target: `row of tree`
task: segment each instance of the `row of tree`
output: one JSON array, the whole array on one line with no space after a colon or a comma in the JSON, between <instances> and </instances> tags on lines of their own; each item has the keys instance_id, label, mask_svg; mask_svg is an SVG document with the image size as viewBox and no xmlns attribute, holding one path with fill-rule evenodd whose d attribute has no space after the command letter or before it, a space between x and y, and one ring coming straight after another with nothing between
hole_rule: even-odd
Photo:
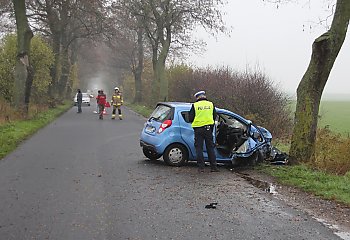
<instances>
[{"instance_id":1,"label":"row of tree","mask_svg":"<svg viewBox=\"0 0 350 240\"><path fill-rule=\"evenodd\" d=\"M123 63L115 66L130 67L135 77L135 102L142 102L142 76L144 59L151 59L153 72L152 93L152 102L169 100L169 81L165 74L166 63L169 57L181 53L183 49L196 48L201 46L191 35L194 28L199 25L203 27L209 32L213 34L220 32L227 33L219 9L225 2L221 0L113 0L13 0L13 5L9 7L7 1L0 1L2 16L10 19L14 16L16 20L17 36L17 57L15 77L14 105L19 108L23 106L27 111L35 72L31 64L30 43L34 32L39 33L48 40L53 50L54 62L50 73L52 80L49 90L49 95L53 98L71 95L72 88L69 84L69 74L72 67L78 61L79 51L84 41L102 44L117 51ZM329 30L313 42L313 52L309 67L298 87L297 94L298 99L290 154L292 158L299 161L312 159L314 153L317 124L318 109L322 93L335 60L340 50L346 35L350 14L350 2L346 0L336 0L333 22Z\"/></svg>"}]
</instances>

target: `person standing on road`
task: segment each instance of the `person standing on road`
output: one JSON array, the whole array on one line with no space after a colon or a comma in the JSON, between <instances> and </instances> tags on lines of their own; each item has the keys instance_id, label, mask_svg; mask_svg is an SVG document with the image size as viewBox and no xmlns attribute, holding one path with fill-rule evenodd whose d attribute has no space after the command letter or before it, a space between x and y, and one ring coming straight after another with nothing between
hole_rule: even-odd
<instances>
[{"instance_id":1,"label":"person standing on road","mask_svg":"<svg viewBox=\"0 0 350 240\"><path fill-rule=\"evenodd\" d=\"M99 110L98 99L97 98L99 94L100 96L100 90L98 90L98 94L96 98L97 102L96 107L96 113L99 114Z\"/></svg>"},{"instance_id":2,"label":"person standing on road","mask_svg":"<svg viewBox=\"0 0 350 240\"><path fill-rule=\"evenodd\" d=\"M119 89L120 88L116 87L114 88L115 92L112 96L112 98L111 102L113 106L112 119L115 119L116 109L118 109L118 111L119 119L122 120L122 116L121 107L123 104L123 98L122 94Z\"/></svg>"},{"instance_id":3,"label":"person standing on road","mask_svg":"<svg viewBox=\"0 0 350 240\"><path fill-rule=\"evenodd\" d=\"M200 91L195 94L196 102L192 104L191 109L189 113L189 119L192 124L192 128L194 129L194 136L195 140L194 144L196 149L198 169L199 172L204 172L205 162L204 164L203 149L203 144L205 140L206 147L211 168L211 172L218 172L216 157L214 150L213 134L214 124L216 116L216 111L213 103L207 100L205 95L205 91Z\"/></svg>"},{"instance_id":4,"label":"person standing on road","mask_svg":"<svg viewBox=\"0 0 350 240\"><path fill-rule=\"evenodd\" d=\"M99 107L99 119L103 120L103 114L106 102L107 97L106 96L103 91L104 90L100 90L100 92L96 98L97 99L97 103Z\"/></svg>"},{"instance_id":5,"label":"person standing on road","mask_svg":"<svg viewBox=\"0 0 350 240\"><path fill-rule=\"evenodd\" d=\"M82 103L82 94L80 89L77 89L77 106L78 108L77 113L82 113L82 107L81 109Z\"/></svg>"}]
</instances>

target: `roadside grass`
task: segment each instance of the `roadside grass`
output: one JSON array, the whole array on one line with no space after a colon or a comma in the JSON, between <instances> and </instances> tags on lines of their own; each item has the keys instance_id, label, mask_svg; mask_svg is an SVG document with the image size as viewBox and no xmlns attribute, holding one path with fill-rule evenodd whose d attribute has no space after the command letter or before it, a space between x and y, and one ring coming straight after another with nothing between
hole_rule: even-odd
<instances>
[{"instance_id":1,"label":"roadside grass","mask_svg":"<svg viewBox=\"0 0 350 240\"><path fill-rule=\"evenodd\" d=\"M142 105L130 103L126 102L128 103L125 103L125 105L134 111L138 113L147 118L150 116L154 109L149 107L149 106Z\"/></svg>"},{"instance_id":2,"label":"roadside grass","mask_svg":"<svg viewBox=\"0 0 350 240\"><path fill-rule=\"evenodd\" d=\"M28 120L18 120L8 123L0 125L0 159L1 159L14 150L19 144L21 142L26 139L37 131L51 122L55 119L60 115L66 111L72 106L71 101L66 101L63 105L59 105L55 108L44 111L37 114Z\"/></svg>"},{"instance_id":3,"label":"roadside grass","mask_svg":"<svg viewBox=\"0 0 350 240\"><path fill-rule=\"evenodd\" d=\"M270 175L276 177L277 181L283 184L294 186L300 188L305 191L329 200L334 200L340 203L350 206L350 171L345 175L341 176L337 175L333 175L322 171L318 171L311 168L305 165L289 166L280 166L262 165L255 168L258 170L265 173Z\"/></svg>"}]
</instances>

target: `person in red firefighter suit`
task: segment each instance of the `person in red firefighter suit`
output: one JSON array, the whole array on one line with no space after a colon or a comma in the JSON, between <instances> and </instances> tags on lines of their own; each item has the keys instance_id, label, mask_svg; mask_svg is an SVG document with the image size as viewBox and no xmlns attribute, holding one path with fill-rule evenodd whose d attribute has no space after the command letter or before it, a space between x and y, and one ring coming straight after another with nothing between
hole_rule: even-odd
<instances>
[{"instance_id":1,"label":"person in red firefighter suit","mask_svg":"<svg viewBox=\"0 0 350 240\"><path fill-rule=\"evenodd\" d=\"M106 102L107 97L106 96L103 91L104 90L100 90L100 91L97 97L96 96L98 107L99 105L99 119L103 120L103 114Z\"/></svg>"},{"instance_id":2,"label":"person in red firefighter suit","mask_svg":"<svg viewBox=\"0 0 350 240\"><path fill-rule=\"evenodd\" d=\"M115 92L112 96L111 103L113 106L112 119L115 119L116 109L118 109L118 111L119 119L122 120L122 116L121 107L123 104L123 98L121 93L118 87L116 87L114 88Z\"/></svg>"}]
</instances>

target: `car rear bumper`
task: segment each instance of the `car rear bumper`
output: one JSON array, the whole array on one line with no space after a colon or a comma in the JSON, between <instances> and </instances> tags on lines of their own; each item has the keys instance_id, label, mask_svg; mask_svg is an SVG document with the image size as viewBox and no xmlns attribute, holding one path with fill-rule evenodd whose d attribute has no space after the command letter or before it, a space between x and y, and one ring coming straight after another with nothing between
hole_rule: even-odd
<instances>
[{"instance_id":1,"label":"car rear bumper","mask_svg":"<svg viewBox=\"0 0 350 240\"><path fill-rule=\"evenodd\" d=\"M146 141L140 140L140 145L142 148L146 148L151 150L155 152L157 152L156 149L157 148L153 145L145 142Z\"/></svg>"}]
</instances>

